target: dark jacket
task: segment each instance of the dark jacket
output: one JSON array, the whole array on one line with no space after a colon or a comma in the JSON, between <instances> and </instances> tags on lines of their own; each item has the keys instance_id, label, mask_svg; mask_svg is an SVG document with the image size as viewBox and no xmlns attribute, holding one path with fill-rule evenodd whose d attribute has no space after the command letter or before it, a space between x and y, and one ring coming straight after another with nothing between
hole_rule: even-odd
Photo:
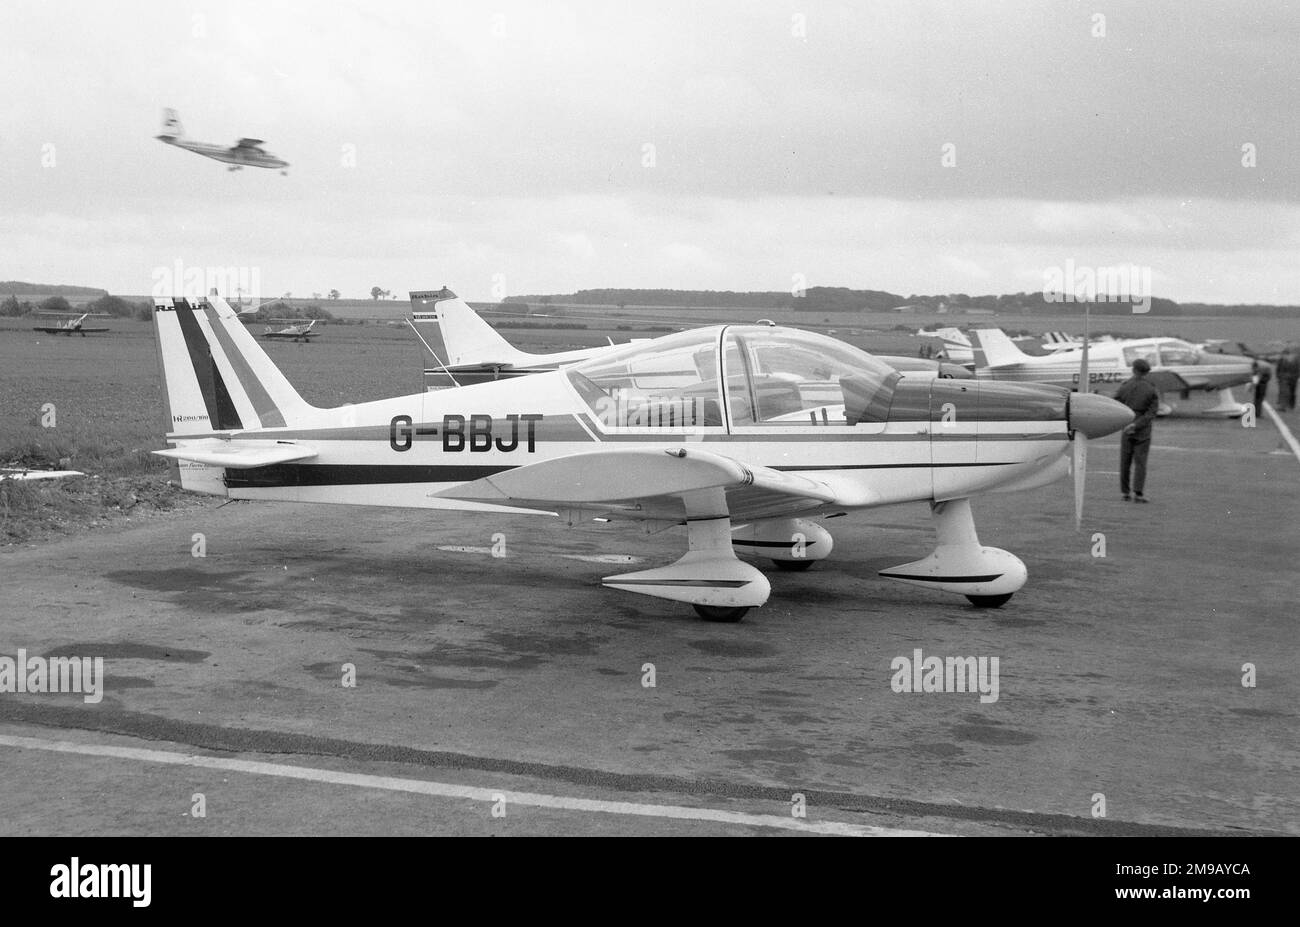
<instances>
[{"instance_id":1,"label":"dark jacket","mask_svg":"<svg viewBox=\"0 0 1300 927\"><path fill-rule=\"evenodd\" d=\"M1134 376L1121 385L1117 392L1115 398L1133 410L1136 416L1132 424L1133 428L1132 436L1133 440L1144 440L1150 437L1152 423L1158 413L1159 405L1159 391L1144 377Z\"/></svg>"}]
</instances>

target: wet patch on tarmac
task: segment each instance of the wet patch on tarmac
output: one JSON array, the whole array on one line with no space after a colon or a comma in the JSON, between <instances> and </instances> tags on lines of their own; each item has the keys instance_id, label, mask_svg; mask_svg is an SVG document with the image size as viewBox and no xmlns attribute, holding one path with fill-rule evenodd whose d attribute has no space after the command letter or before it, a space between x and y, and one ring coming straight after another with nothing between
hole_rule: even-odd
<instances>
[{"instance_id":1,"label":"wet patch on tarmac","mask_svg":"<svg viewBox=\"0 0 1300 927\"><path fill-rule=\"evenodd\" d=\"M210 652L130 642L88 642L65 645L48 651L42 655L46 658L89 655L102 657L106 660L121 660L134 659L186 663L200 663L210 656Z\"/></svg>"},{"instance_id":2,"label":"wet patch on tarmac","mask_svg":"<svg viewBox=\"0 0 1300 927\"><path fill-rule=\"evenodd\" d=\"M120 584L158 592L191 592L197 589L216 590L241 582L250 575L248 571L228 570L205 570L192 567L159 570L121 570L104 573L105 578ZM248 592L245 586L241 591Z\"/></svg>"},{"instance_id":3,"label":"wet patch on tarmac","mask_svg":"<svg viewBox=\"0 0 1300 927\"><path fill-rule=\"evenodd\" d=\"M1231 713L1246 717L1267 719L1278 718L1286 718L1293 717L1291 713L1270 709L1246 708L1229 708Z\"/></svg>"},{"instance_id":4,"label":"wet patch on tarmac","mask_svg":"<svg viewBox=\"0 0 1300 927\"><path fill-rule=\"evenodd\" d=\"M1022 746L1039 740L1038 736L1006 727L1003 723L975 714L964 715L964 722L953 726L952 731L955 739L992 746Z\"/></svg>"},{"instance_id":5,"label":"wet patch on tarmac","mask_svg":"<svg viewBox=\"0 0 1300 927\"><path fill-rule=\"evenodd\" d=\"M413 673L408 676L382 676L379 681L385 685L404 688L485 690L493 688L499 685L499 680L468 680L417 674Z\"/></svg>"},{"instance_id":6,"label":"wet patch on tarmac","mask_svg":"<svg viewBox=\"0 0 1300 927\"><path fill-rule=\"evenodd\" d=\"M104 688L107 695L113 690L141 688L155 688L155 681L143 677L115 675L105 672Z\"/></svg>"},{"instance_id":7,"label":"wet patch on tarmac","mask_svg":"<svg viewBox=\"0 0 1300 927\"><path fill-rule=\"evenodd\" d=\"M946 759L962 756L966 753L963 748L951 743L928 743L924 744L915 744L907 748L907 752Z\"/></svg>"}]
</instances>

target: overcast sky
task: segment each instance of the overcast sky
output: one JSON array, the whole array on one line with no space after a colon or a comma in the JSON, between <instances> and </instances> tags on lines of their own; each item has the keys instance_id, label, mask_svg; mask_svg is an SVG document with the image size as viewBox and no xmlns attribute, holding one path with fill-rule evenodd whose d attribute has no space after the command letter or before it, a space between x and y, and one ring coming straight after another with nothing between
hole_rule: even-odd
<instances>
[{"instance_id":1,"label":"overcast sky","mask_svg":"<svg viewBox=\"0 0 1300 927\"><path fill-rule=\"evenodd\" d=\"M1039 291L1050 266L1149 265L1155 295L1186 301L1300 303L1300 10L1283 3L1110 2L610 3L69 3L4 0L0 20L0 278L100 286L121 294L148 294L157 266L256 266L265 295L340 290L347 297L448 285L470 299L607 286L788 291L794 281L918 293ZM256 168L239 171L155 140L164 106L178 109L188 137L226 144L251 135L292 164L288 176Z\"/></svg>"}]
</instances>

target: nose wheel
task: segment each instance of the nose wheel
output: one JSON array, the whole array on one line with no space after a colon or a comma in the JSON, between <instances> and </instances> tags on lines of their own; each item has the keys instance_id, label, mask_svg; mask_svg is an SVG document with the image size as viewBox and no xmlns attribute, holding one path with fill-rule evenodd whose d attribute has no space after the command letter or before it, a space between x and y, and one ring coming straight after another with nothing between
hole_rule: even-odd
<instances>
[{"instance_id":1,"label":"nose wheel","mask_svg":"<svg viewBox=\"0 0 1300 927\"><path fill-rule=\"evenodd\" d=\"M967 595L966 598L977 608L985 608L992 609L999 608L1012 598L1013 592L999 595Z\"/></svg>"}]
</instances>

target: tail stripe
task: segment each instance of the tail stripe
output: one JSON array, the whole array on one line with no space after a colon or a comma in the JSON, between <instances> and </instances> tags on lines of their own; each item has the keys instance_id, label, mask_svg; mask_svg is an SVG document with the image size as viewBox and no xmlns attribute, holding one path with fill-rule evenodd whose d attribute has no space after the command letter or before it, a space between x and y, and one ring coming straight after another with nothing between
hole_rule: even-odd
<instances>
[{"instance_id":1,"label":"tail stripe","mask_svg":"<svg viewBox=\"0 0 1300 927\"><path fill-rule=\"evenodd\" d=\"M211 354L207 340L199 325L193 309L188 303L182 301L177 307L176 313L210 421L214 430L240 429L244 427L222 376Z\"/></svg>"},{"instance_id":2,"label":"tail stripe","mask_svg":"<svg viewBox=\"0 0 1300 927\"><path fill-rule=\"evenodd\" d=\"M239 350L213 307L209 304L203 304L203 311L220 347L231 367L237 380L246 394L263 428L287 426L284 415L259 380L244 356Z\"/></svg>"}]
</instances>

